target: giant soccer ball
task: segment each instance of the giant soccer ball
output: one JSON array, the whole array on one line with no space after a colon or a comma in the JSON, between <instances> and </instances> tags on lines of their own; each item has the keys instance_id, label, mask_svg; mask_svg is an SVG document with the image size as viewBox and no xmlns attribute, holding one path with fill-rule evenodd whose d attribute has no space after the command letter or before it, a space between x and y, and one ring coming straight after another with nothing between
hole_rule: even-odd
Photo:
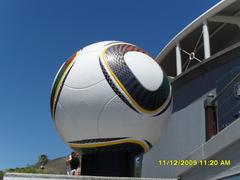
<instances>
[{"instance_id":1,"label":"giant soccer ball","mask_svg":"<svg viewBox=\"0 0 240 180\"><path fill-rule=\"evenodd\" d=\"M166 126L170 118L172 100L171 87L167 77L164 73L161 68L149 54L142 49L129 43L113 41L105 41L90 45L80 50L67 60L62 66L56 76L53 85L51 95L51 112L58 131L69 146L78 151L85 153L95 153L105 151L129 151L137 154L147 152L153 145L159 141L162 131Z\"/></svg>"}]
</instances>

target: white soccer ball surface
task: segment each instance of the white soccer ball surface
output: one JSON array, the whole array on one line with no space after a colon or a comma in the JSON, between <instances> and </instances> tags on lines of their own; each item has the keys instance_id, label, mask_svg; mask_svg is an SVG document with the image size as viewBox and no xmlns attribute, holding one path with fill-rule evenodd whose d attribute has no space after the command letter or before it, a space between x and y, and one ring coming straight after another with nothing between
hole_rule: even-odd
<instances>
[{"instance_id":1,"label":"white soccer ball surface","mask_svg":"<svg viewBox=\"0 0 240 180\"><path fill-rule=\"evenodd\" d=\"M171 115L172 100L171 87L167 77L155 60L151 57L142 49L134 45L128 43L115 41L105 41L90 45L80 50L64 63L57 74L54 81L51 94L51 112L58 131L69 146L83 153L95 153L101 151L109 151L126 150L137 154L149 151L152 146L159 141L163 130L167 125Z\"/></svg>"}]
</instances>

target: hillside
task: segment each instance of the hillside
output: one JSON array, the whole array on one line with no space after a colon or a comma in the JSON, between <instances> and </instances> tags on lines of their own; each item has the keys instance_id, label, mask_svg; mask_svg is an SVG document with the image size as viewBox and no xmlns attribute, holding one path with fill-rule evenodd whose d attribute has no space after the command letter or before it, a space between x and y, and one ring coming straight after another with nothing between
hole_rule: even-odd
<instances>
[{"instance_id":1,"label":"hillside","mask_svg":"<svg viewBox=\"0 0 240 180\"><path fill-rule=\"evenodd\" d=\"M50 160L49 161L45 166L45 169L41 170L44 172L42 173L51 174L66 174L66 164L65 162L67 158L65 157L61 157L56 159ZM36 165L38 169L39 168L40 170L40 165Z\"/></svg>"},{"instance_id":2,"label":"hillside","mask_svg":"<svg viewBox=\"0 0 240 180\"><path fill-rule=\"evenodd\" d=\"M35 165L27 166L29 167L16 168L12 169L14 168L7 169L5 172L10 172L27 173L33 173L50 174L66 174L66 166L65 162L67 158L65 157L62 157L51 160L48 160L47 164L46 164L44 169L41 169L40 164L41 163L36 163ZM2 177L4 172L1 171L0 172L0 180L2 180Z\"/></svg>"}]
</instances>

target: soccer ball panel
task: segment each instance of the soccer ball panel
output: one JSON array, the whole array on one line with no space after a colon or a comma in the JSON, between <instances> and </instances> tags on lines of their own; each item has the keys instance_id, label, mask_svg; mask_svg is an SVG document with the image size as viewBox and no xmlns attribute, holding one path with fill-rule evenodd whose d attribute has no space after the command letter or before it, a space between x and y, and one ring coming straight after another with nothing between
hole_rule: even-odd
<instances>
[{"instance_id":1,"label":"soccer ball panel","mask_svg":"<svg viewBox=\"0 0 240 180\"><path fill-rule=\"evenodd\" d=\"M151 57L146 54L140 52L134 51L129 51L124 55L124 59L127 65L141 85L146 89L150 91L156 91L160 86L163 80L163 73L160 67Z\"/></svg>"},{"instance_id":2,"label":"soccer ball panel","mask_svg":"<svg viewBox=\"0 0 240 180\"><path fill-rule=\"evenodd\" d=\"M100 57L100 64L105 76L109 83L116 93L123 91L124 93L120 94L120 98L130 107L136 111L142 114L147 114L151 116L160 114L164 106L165 102L169 100L168 96L169 97L171 93L170 85L168 79L162 72L161 68L158 68L156 63L155 63L154 59L150 58L144 50L133 45L124 43L113 43L108 45L104 49ZM152 83L155 83L153 88L159 87L157 90L152 91L144 87L138 79L141 75L137 78L127 64L124 57L127 53L137 53L138 58L141 53L141 58L143 57L148 60L154 62L150 64L152 70L153 65L155 70L159 71L160 76L158 82L150 81L144 85L150 84L152 89ZM146 81L147 78L145 77L140 79ZM135 73L140 71L141 70L135 70ZM142 66L142 71L146 71ZM148 73L142 73L147 76ZM136 54L134 55L136 59L137 58ZM160 87L159 85L160 81L161 83ZM154 76L153 80L156 78ZM131 58L134 58L132 55ZM145 64L149 65L148 63ZM145 56L142 55L145 54Z\"/></svg>"},{"instance_id":3,"label":"soccer ball panel","mask_svg":"<svg viewBox=\"0 0 240 180\"><path fill-rule=\"evenodd\" d=\"M92 52L96 52L96 51L100 53L106 45L116 42L117 41L101 41L103 42L99 42L97 43L91 44L83 48L82 52L85 53L86 51L86 53L94 51Z\"/></svg>"},{"instance_id":4,"label":"soccer ball panel","mask_svg":"<svg viewBox=\"0 0 240 180\"><path fill-rule=\"evenodd\" d=\"M80 132L79 136L75 136L71 141L76 140L89 139L94 137L94 138L98 137L98 131L97 129L98 125L97 121L100 113L102 111L103 105L111 99L115 95L113 91L109 88L109 86L106 81L102 81L88 88L82 89L76 89L65 86L63 88L59 99L59 103L63 106L65 111L69 115L69 119L64 120L68 122L75 125L72 127L76 131ZM58 121L57 117L55 121Z\"/></svg>"},{"instance_id":5,"label":"soccer ball panel","mask_svg":"<svg viewBox=\"0 0 240 180\"><path fill-rule=\"evenodd\" d=\"M82 51L81 51L78 56L76 61L68 75L65 82L65 85L76 89L86 88L91 86L105 79L101 70L99 63L99 56L97 51L85 53Z\"/></svg>"},{"instance_id":6,"label":"soccer ball panel","mask_svg":"<svg viewBox=\"0 0 240 180\"><path fill-rule=\"evenodd\" d=\"M158 142L163 129L167 125L171 112L169 111L160 116L152 117L141 115L134 111L130 108L117 96L116 96L108 102L105 106L100 116L99 121L99 134L101 138L112 137L128 137L132 138L143 139L152 144ZM118 128L111 128L116 127Z\"/></svg>"},{"instance_id":7,"label":"soccer ball panel","mask_svg":"<svg viewBox=\"0 0 240 180\"><path fill-rule=\"evenodd\" d=\"M57 105L56 109L55 122L56 127L58 130L58 131L66 143L67 142L68 142L75 137L81 137L81 131L78 130L75 126L74 122L72 122L70 115L65 111L62 105L58 102Z\"/></svg>"}]
</instances>

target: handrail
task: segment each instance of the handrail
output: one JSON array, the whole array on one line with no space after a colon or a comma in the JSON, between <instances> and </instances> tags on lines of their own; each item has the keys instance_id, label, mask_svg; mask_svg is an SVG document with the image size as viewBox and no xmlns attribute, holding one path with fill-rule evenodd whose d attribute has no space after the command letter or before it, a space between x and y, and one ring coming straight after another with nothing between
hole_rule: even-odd
<instances>
[{"instance_id":1,"label":"handrail","mask_svg":"<svg viewBox=\"0 0 240 180\"><path fill-rule=\"evenodd\" d=\"M212 99L211 103L212 105L216 103L216 102L226 91L226 89L227 91L236 80L240 79L240 71L225 87Z\"/></svg>"}]
</instances>

